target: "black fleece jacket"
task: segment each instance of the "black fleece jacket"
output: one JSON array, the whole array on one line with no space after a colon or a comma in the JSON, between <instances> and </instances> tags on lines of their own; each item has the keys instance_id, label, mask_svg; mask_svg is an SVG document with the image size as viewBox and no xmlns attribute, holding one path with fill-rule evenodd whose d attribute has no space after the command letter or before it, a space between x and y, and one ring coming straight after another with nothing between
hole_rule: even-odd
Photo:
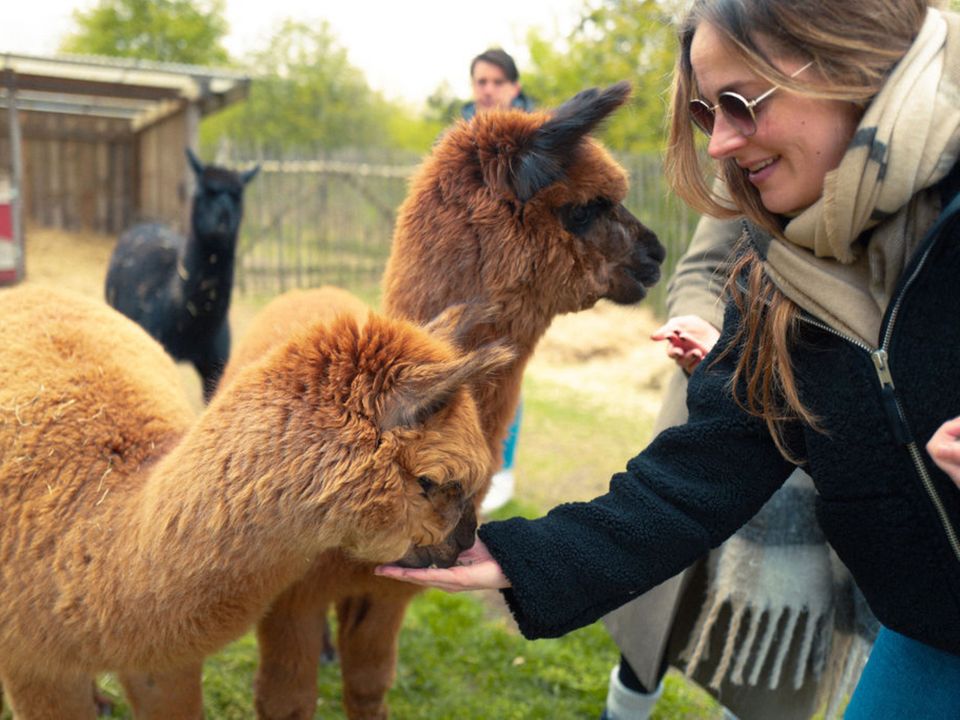
<instances>
[{"instance_id":1,"label":"black fleece jacket","mask_svg":"<svg viewBox=\"0 0 960 720\"><path fill-rule=\"evenodd\" d=\"M940 649L960 654L960 490L928 457L924 445L943 422L960 415L960 377L957 372L960 343L960 199L953 198L905 270L883 321L880 348L871 348L841 336L808 314L801 323L792 361L803 403L820 419L821 432L794 422L785 432L790 451L806 459L818 491L817 516L828 539L852 573L878 619L889 628ZM526 638L555 637L589 623L673 575L730 536L761 507L792 469L775 447L763 422L742 412L727 389L736 350L717 360L741 318L731 303L718 344L692 375L688 392L689 422L661 434L612 479L608 493L590 502L563 504L538 520L514 519L482 525L479 534L513 585L503 593Z\"/></svg>"}]
</instances>

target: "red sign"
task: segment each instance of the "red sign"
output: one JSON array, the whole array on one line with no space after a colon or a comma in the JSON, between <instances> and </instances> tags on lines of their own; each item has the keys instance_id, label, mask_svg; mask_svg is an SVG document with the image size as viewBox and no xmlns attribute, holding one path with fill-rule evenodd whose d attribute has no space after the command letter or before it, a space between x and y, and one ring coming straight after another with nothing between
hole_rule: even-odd
<instances>
[{"instance_id":1,"label":"red sign","mask_svg":"<svg viewBox=\"0 0 960 720\"><path fill-rule=\"evenodd\" d=\"M12 204L9 198L3 198L0 202L0 284L10 284L17 281L17 251L13 234L12 211Z\"/></svg>"}]
</instances>

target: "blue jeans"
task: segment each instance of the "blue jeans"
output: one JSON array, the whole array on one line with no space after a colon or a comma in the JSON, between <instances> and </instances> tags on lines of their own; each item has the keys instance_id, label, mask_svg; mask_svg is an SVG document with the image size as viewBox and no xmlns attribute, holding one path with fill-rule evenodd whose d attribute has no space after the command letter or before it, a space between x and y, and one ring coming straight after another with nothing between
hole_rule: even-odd
<instances>
[{"instance_id":1,"label":"blue jeans","mask_svg":"<svg viewBox=\"0 0 960 720\"><path fill-rule=\"evenodd\" d=\"M960 718L960 656L935 649L883 627L880 631L865 668L844 716L845 720L940 720Z\"/></svg>"},{"instance_id":2,"label":"blue jeans","mask_svg":"<svg viewBox=\"0 0 960 720\"><path fill-rule=\"evenodd\" d=\"M503 444L502 462L501 469L506 470L512 470L514 464L518 437L522 413L522 401L517 406L514 417Z\"/></svg>"}]
</instances>

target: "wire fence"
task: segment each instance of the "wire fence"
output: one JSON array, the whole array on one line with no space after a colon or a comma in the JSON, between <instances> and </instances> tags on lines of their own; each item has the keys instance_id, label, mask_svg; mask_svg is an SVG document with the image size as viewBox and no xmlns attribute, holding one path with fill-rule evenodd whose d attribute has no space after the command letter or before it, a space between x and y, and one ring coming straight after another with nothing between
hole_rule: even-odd
<instances>
[{"instance_id":1,"label":"wire fence","mask_svg":"<svg viewBox=\"0 0 960 720\"><path fill-rule=\"evenodd\" d=\"M236 289L247 297L269 297L289 289L332 284L353 291L366 299L377 298L380 280L389 252L397 209L406 195L408 179L417 168L417 158L398 159L394 156L381 159L317 160L283 159L262 160L259 177L247 188L236 272ZM697 218L668 191L663 179L662 164L658 156L619 156L620 161L630 174L631 186L625 205L647 226L659 235L668 252L663 275L669 277L691 234ZM647 301L658 313L663 311L667 284L662 281L651 293ZM238 159L234 164L247 168L250 162Z\"/></svg>"}]
</instances>

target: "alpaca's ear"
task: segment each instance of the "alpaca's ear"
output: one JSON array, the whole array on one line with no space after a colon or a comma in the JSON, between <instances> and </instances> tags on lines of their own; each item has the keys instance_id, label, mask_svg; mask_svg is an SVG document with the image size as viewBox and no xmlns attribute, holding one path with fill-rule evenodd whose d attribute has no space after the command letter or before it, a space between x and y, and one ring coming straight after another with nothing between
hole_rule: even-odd
<instances>
[{"instance_id":1,"label":"alpaca's ear","mask_svg":"<svg viewBox=\"0 0 960 720\"><path fill-rule=\"evenodd\" d=\"M471 332L480 325L490 322L500 315L494 305L475 302L450 305L423 327L430 334L442 339L450 344L460 348L464 347Z\"/></svg>"},{"instance_id":2,"label":"alpaca's ear","mask_svg":"<svg viewBox=\"0 0 960 720\"><path fill-rule=\"evenodd\" d=\"M418 427L448 404L458 390L465 386L484 382L493 374L503 368L514 359L516 353L502 342L489 344L450 361L421 365L411 369L392 391L386 403L380 422L380 430L386 431L399 427Z\"/></svg>"},{"instance_id":3,"label":"alpaca's ear","mask_svg":"<svg viewBox=\"0 0 960 720\"><path fill-rule=\"evenodd\" d=\"M561 179L572 156L574 148L584 136L591 132L608 116L628 99L631 90L629 82L623 81L602 90L595 88L583 91L556 109L551 118L536 131L528 147L520 153L513 168L512 179L516 195L522 202L526 202L542 189Z\"/></svg>"},{"instance_id":4,"label":"alpaca's ear","mask_svg":"<svg viewBox=\"0 0 960 720\"><path fill-rule=\"evenodd\" d=\"M187 147L185 151L190 165L197 177L203 176L204 166L194 153L191 148Z\"/></svg>"},{"instance_id":5,"label":"alpaca's ear","mask_svg":"<svg viewBox=\"0 0 960 720\"><path fill-rule=\"evenodd\" d=\"M240 179L243 185L247 184L257 175L261 168L259 164L249 170L241 174Z\"/></svg>"}]
</instances>

